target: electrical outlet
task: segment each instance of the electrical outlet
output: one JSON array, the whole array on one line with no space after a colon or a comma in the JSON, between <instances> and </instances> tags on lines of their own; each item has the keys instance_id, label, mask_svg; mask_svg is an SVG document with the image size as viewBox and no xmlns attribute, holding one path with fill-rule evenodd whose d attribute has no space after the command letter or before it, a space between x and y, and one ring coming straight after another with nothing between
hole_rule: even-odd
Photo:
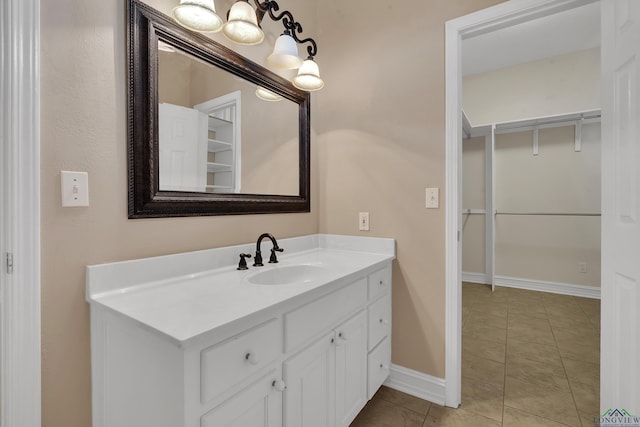
<instances>
[{"instance_id":1,"label":"electrical outlet","mask_svg":"<svg viewBox=\"0 0 640 427\"><path fill-rule=\"evenodd\" d=\"M585 262L579 262L578 265L578 272L581 273L587 273L587 263Z\"/></svg>"},{"instance_id":2,"label":"electrical outlet","mask_svg":"<svg viewBox=\"0 0 640 427\"><path fill-rule=\"evenodd\" d=\"M362 231L369 231L370 227L369 226L369 212L360 212L359 215L359 230Z\"/></svg>"}]
</instances>

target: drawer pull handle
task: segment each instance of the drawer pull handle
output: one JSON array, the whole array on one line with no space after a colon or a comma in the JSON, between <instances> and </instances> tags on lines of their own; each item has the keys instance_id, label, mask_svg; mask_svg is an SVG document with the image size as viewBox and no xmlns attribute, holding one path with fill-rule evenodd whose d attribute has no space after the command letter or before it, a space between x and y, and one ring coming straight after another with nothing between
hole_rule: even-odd
<instances>
[{"instance_id":1,"label":"drawer pull handle","mask_svg":"<svg viewBox=\"0 0 640 427\"><path fill-rule=\"evenodd\" d=\"M247 353L245 356L245 360L249 362L252 365L256 365L260 362L259 361L257 357L254 353Z\"/></svg>"},{"instance_id":2,"label":"drawer pull handle","mask_svg":"<svg viewBox=\"0 0 640 427\"><path fill-rule=\"evenodd\" d=\"M287 388L285 383L281 380L275 380L272 382L272 386L276 391L281 392L282 392Z\"/></svg>"}]
</instances>

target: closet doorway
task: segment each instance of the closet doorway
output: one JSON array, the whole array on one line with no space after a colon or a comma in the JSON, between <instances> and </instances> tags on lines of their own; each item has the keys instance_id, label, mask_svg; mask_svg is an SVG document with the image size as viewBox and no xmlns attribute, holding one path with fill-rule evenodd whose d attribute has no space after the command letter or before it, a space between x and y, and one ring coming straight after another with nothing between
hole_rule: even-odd
<instances>
[{"instance_id":1,"label":"closet doorway","mask_svg":"<svg viewBox=\"0 0 640 427\"><path fill-rule=\"evenodd\" d=\"M586 108L569 108L561 102L564 87L556 80L548 79L546 83L558 94L551 109L541 103L545 98L544 88L524 84L501 92L495 88L482 102L486 104L488 100L502 102L502 111L493 110L494 118L481 115L492 111L488 108L475 108L476 112L469 114L472 128L482 124L488 131L483 136L490 135L492 156L485 155L485 166L490 172L486 184L490 190L484 198L484 207L464 206L462 202L462 148L459 142L463 138L461 129L453 128L462 124L462 112L452 113L454 104L460 110L467 91L461 74L467 56L464 49L464 42L489 38L496 54L490 61L493 69L475 70L475 74L517 66L524 63L540 62L539 67L549 66L549 57L558 58L572 51L552 51L560 46L559 35L547 30L543 36L533 34L531 30L544 19L555 20L562 15L584 7L600 8L598 2L570 1L535 1L531 0L518 5L502 4L450 22L447 26L447 139L448 143L447 180L448 219L447 232L447 362L446 370L447 388L446 397L447 405L456 406L460 403L461 367L462 291L459 286L462 276L461 245L454 243L460 241L464 218L462 209L470 209L468 217L477 216L480 223L486 223L488 239L480 239L486 258L480 261L483 276L480 281L495 284L496 266L491 247L495 248L495 197L489 197L489 193L495 193L495 137L504 138L496 133L506 130L498 126L518 122L534 121L597 109L598 105L591 105ZM492 84L511 83L504 76L495 77ZM514 42L519 49L509 52L504 41ZM536 212L532 209L519 206L523 213L545 213L547 209ZM525 123L536 134L541 123ZM517 27L527 30L524 35L518 36L512 31ZM597 45L572 50L585 51L592 49L599 53ZM520 212L513 207L503 208L504 214ZM540 47L529 47L529 41L540 41ZM535 149L532 135L530 148L532 157ZM455 57L456 50L462 53L461 57ZM466 109L475 110L473 103ZM599 43L599 33L593 39ZM534 76L541 74L539 70L533 72ZM503 32L511 33L504 37Z\"/></svg>"},{"instance_id":2,"label":"closet doorway","mask_svg":"<svg viewBox=\"0 0 640 427\"><path fill-rule=\"evenodd\" d=\"M640 51L637 41L640 36L640 6L637 2L626 0L601 1L602 109L602 195L602 281L601 285L602 305L602 350L600 383L602 388L600 412L613 411L620 407L630 413L640 413L640 367L635 362L640 356L640 343L636 334L640 327L640 316L636 315L640 300L640 268L637 262L640 256L640 206L639 199L640 177L637 166L640 160L639 137L640 130L636 124L640 97L640 68L637 63ZM446 91L446 155L447 159L446 240L446 405L456 407L460 404L461 346L461 317L460 258L461 194L459 190L462 134L460 45L462 39L471 37L585 5L584 1L562 0L524 0L520 2L508 2L448 22L446 28L446 69L448 77Z\"/></svg>"}]
</instances>

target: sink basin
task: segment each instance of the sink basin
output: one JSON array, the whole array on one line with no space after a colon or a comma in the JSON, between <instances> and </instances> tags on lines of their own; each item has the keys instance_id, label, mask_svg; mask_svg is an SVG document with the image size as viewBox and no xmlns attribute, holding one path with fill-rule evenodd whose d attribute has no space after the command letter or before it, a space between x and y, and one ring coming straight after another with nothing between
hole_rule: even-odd
<instances>
[{"instance_id":1,"label":"sink basin","mask_svg":"<svg viewBox=\"0 0 640 427\"><path fill-rule=\"evenodd\" d=\"M247 278L250 283L260 285L282 285L303 283L307 283L313 280L321 277L328 271L325 267L312 265L290 265L286 266L280 266L257 273Z\"/></svg>"}]
</instances>

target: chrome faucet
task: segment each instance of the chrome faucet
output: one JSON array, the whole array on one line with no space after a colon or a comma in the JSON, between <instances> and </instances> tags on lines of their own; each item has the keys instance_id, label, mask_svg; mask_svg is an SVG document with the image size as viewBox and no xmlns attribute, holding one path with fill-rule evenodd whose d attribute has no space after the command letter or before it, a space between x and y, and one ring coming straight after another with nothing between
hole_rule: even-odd
<instances>
[{"instance_id":1,"label":"chrome faucet","mask_svg":"<svg viewBox=\"0 0 640 427\"><path fill-rule=\"evenodd\" d=\"M264 233L259 236L256 245L256 253L254 258L254 262L253 266L263 266L262 260L261 249L261 244L262 240L266 237L270 239L273 245L270 256L269 263L277 263L278 261L276 256L276 252L283 252L283 249L279 248L278 244L274 236L268 233Z\"/></svg>"}]
</instances>

